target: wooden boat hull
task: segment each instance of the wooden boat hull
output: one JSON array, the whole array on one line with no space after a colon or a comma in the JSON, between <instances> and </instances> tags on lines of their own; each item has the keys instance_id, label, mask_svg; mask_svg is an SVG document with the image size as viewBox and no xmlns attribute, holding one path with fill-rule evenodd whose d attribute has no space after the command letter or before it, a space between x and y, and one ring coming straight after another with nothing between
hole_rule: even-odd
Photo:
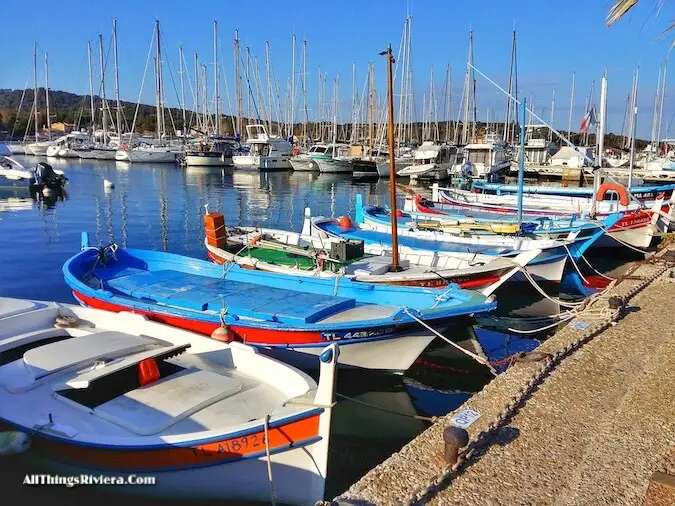
<instances>
[{"instance_id":1,"label":"wooden boat hull","mask_svg":"<svg viewBox=\"0 0 675 506\"><path fill-rule=\"evenodd\" d=\"M76 299L83 305L114 312L131 311L163 323L209 336L218 328L225 326L231 339L262 348L295 351L312 355L328 343L335 342L341 344L340 364L352 366L400 371L408 367L433 338L432 332L420 334L421 325L409 314L415 314L433 328L445 326L451 318L493 310L497 304L476 292L462 291L452 286L445 291L430 289L409 289L405 287L385 287L355 283L348 279L326 280L283 276L244 269L233 264L224 270L208 262L171 254L137 250L119 250L115 261L105 267L97 262L99 252L93 248L86 248L63 265L64 276ZM380 352L389 346L388 340L398 342L398 355ZM92 288L92 280L82 281L91 274L98 279L103 289Z\"/></svg>"},{"instance_id":2,"label":"wooden boat hull","mask_svg":"<svg viewBox=\"0 0 675 506\"><path fill-rule=\"evenodd\" d=\"M485 265L472 269L423 269L419 269L415 272L389 273L385 276L376 274L348 275L352 279L359 282L400 286L407 286L441 288L447 287L451 283L455 283L461 288L478 290L485 295L489 295L499 286L505 282L504 276L509 279L515 266L497 262L495 266ZM334 278L337 274L333 271L316 268L306 270L257 260L251 256L243 255L237 255L211 245L204 239L208 257L211 261L220 265L232 262L247 268L289 275Z\"/></svg>"},{"instance_id":3,"label":"wooden boat hull","mask_svg":"<svg viewBox=\"0 0 675 506\"><path fill-rule=\"evenodd\" d=\"M271 494L268 471L269 465L277 501L290 504L312 505L323 498L335 381L335 362L340 350L332 345L323 348L318 386L307 374L261 356L248 346L220 343L153 323L130 313L119 315L68 305L0 298L0 342L5 350L16 352L19 369L1 363L3 387L0 391L0 431L22 432L30 445L23 448L35 472L50 472L77 486L77 480L88 479L86 485L105 484L107 491L173 498L270 502ZM159 349L166 347L168 355L152 354L162 364L162 357L191 365L180 372L164 370L162 377L143 384L121 380L127 385L94 401L102 392L91 384L105 380L117 372L129 370L134 378L148 352L144 347L150 342ZM52 348L44 349L41 376L22 375L20 370L29 371L40 358L41 346L56 347L62 354L54 365ZM119 411L104 408L132 391L139 396L131 409ZM96 369L85 367L98 357L97 353L115 353L117 360L98 360ZM185 373L203 373L196 382L180 385ZM57 330L52 327L59 317L76 321ZM173 391L162 390L161 382L171 378ZM234 377L256 382L243 389ZM226 394L228 382L233 380L238 387ZM87 400L73 394L88 390ZM191 401L186 397L201 394L200 400ZM233 403L232 398L242 394L241 400ZM154 397L147 392L158 387Z\"/></svg>"}]
</instances>

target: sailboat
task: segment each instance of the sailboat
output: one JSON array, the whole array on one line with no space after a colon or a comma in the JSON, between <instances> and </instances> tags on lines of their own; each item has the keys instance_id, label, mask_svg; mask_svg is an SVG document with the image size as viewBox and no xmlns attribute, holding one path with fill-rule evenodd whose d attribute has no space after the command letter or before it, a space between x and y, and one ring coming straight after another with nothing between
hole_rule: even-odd
<instances>
[{"instance_id":1,"label":"sailboat","mask_svg":"<svg viewBox=\"0 0 675 506\"><path fill-rule=\"evenodd\" d=\"M115 154L115 161L143 163L176 163L182 153L182 147L166 144L166 128L164 123L162 71L162 62L160 28L159 20L156 20L156 51L155 64L157 135L156 139L139 138L134 141L132 137L129 144L122 144Z\"/></svg>"},{"instance_id":2,"label":"sailboat","mask_svg":"<svg viewBox=\"0 0 675 506\"><path fill-rule=\"evenodd\" d=\"M25 144L24 148L27 154L32 154L38 156L46 156L48 148L54 144L51 138L51 121L49 101L48 68L48 61L47 54L45 54L45 88L46 110L46 117L48 132L48 141L40 141L39 128L39 115L37 99L37 43L34 46L34 105L33 105L35 117L35 143Z\"/></svg>"}]
</instances>

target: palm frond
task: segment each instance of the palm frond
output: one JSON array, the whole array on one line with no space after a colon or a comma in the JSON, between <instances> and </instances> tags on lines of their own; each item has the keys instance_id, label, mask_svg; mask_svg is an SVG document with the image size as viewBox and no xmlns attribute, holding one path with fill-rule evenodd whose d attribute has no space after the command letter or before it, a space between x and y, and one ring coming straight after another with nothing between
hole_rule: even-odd
<instances>
[{"instance_id":1,"label":"palm frond","mask_svg":"<svg viewBox=\"0 0 675 506\"><path fill-rule=\"evenodd\" d=\"M622 17L633 7L637 4L639 0L617 0L615 4L611 8L607 16L606 21L607 28L617 21Z\"/></svg>"},{"instance_id":2,"label":"palm frond","mask_svg":"<svg viewBox=\"0 0 675 506\"><path fill-rule=\"evenodd\" d=\"M662 37L666 35L670 32L674 30L675 30L675 22L673 22L658 36L661 37ZM674 46L675 48L675 40L673 40L674 41L671 44L670 49L671 51Z\"/></svg>"}]
</instances>

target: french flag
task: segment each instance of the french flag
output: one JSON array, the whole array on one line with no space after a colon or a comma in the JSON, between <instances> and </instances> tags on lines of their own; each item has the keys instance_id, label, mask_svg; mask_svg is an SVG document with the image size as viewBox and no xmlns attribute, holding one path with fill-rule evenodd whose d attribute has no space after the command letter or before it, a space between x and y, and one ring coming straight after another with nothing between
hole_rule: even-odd
<instances>
[{"instance_id":1,"label":"french flag","mask_svg":"<svg viewBox=\"0 0 675 506\"><path fill-rule=\"evenodd\" d=\"M592 106L586 113L584 117L582 118L580 128L580 132L585 134L591 126L597 124L597 119L595 111L595 106Z\"/></svg>"}]
</instances>

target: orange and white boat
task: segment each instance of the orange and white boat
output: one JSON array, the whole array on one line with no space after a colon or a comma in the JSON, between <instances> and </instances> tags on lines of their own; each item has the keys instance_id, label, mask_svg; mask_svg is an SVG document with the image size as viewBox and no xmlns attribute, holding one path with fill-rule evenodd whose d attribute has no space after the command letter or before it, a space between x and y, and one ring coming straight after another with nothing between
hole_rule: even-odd
<instances>
[{"instance_id":1,"label":"orange and white boat","mask_svg":"<svg viewBox=\"0 0 675 506\"><path fill-rule=\"evenodd\" d=\"M253 347L238 343L227 343L149 321L144 316L27 300L0 298L0 428L17 452L29 450L50 471L72 476L92 475L102 482L117 484L125 491L170 497L268 501L312 505L323 498L338 349L333 343L320 354L320 379L318 385L305 373L258 353Z\"/></svg>"}]
</instances>

